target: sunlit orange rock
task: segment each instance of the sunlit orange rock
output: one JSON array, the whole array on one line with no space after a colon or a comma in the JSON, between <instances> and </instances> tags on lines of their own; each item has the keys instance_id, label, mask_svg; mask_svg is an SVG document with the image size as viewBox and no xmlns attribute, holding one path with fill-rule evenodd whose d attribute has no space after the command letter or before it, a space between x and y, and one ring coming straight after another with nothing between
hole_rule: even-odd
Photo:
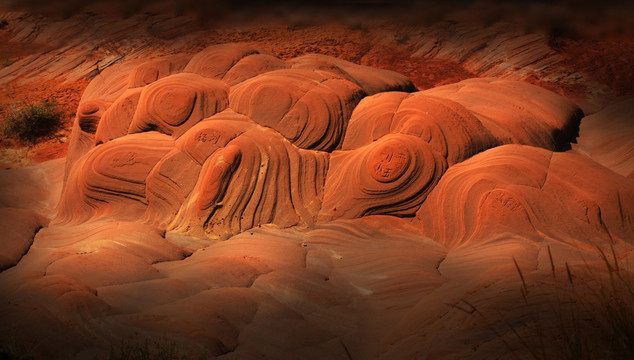
<instances>
[{"instance_id":1,"label":"sunlit orange rock","mask_svg":"<svg viewBox=\"0 0 634 360\"><path fill-rule=\"evenodd\" d=\"M193 73L206 77L221 80L233 66L237 64L242 60L252 55L261 54L261 51L252 46L244 44L222 44L208 47L192 57L188 64L184 69L184 72ZM252 67L247 70L252 72Z\"/></svg>"},{"instance_id":2,"label":"sunlit orange rock","mask_svg":"<svg viewBox=\"0 0 634 360\"><path fill-rule=\"evenodd\" d=\"M175 137L179 136L201 120L225 109L228 104L228 95L229 87L222 82L205 78L198 75L182 73L163 78L145 87L140 95L138 104L129 128L129 133L135 133L155 130Z\"/></svg>"},{"instance_id":3,"label":"sunlit orange rock","mask_svg":"<svg viewBox=\"0 0 634 360\"><path fill-rule=\"evenodd\" d=\"M552 152L548 150L522 145L506 145L483 152L449 169L416 214L425 233L447 247L454 247L493 238L515 237L519 236L536 241L545 238L573 244L584 243L591 246L608 246L611 238L631 243L631 235L634 228L634 184L631 179L623 177L581 155Z\"/></svg>"},{"instance_id":4,"label":"sunlit orange rock","mask_svg":"<svg viewBox=\"0 0 634 360\"><path fill-rule=\"evenodd\" d=\"M68 176L60 201L59 210L55 221L61 223L81 223L93 218L108 216L121 220L136 220L144 212L147 205L145 183L149 173L156 164L173 146L173 141L169 136L155 132L150 132L123 137L94 148L75 163Z\"/></svg>"},{"instance_id":5,"label":"sunlit orange rock","mask_svg":"<svg viewBox=\"0 0 634 360\"><path fill-rule=\"evenodd\" d=\"M232 141L225 147L215 152L203 165L200 177L194 190L194 196L190 196L174 222L176 229L187 230L200 235L200 229L204 230L208 237L223 239L256 226L270 223L285 227L301 224L306 225L313 224L321 204L323 184L328 166L328 154L298 149L272 130L259 127L254 127Z\"/></svg>"},{"instance_id":6,"label":"sunlit orange rock","mask_svg":"<svg viewBox=\"0 0 634 360\"><path fill-rule=\"evenodd\" d=\"M447 160L449 164L454 164L462 161L481 151L496 146L500 143L473 113L458 103L444 98L428 95L424 92L409 93L395 92L388 92L365 98L355 110L349 125L343 146L344 150L353 149L369 144L388 134L404 134L418 137L429 145L433 151Z\"/></svg>"},{"instance_id":7,"label":"sunlit orange rock","mask_svg":"<svg viewBox=\"0 0 634 360\"><path fill-rule=\"evenodd\" d=\"M324 203L319 217L321 221L328 221L337 218L356 218L372 214L407 215L412 216L447 168L447 161L439 154L433 151L428 143L417 137L405 134L389 134L370 144L351 151L344 151L333 154L325 187Z\"/></svg>"},{"instance_id":8,"label":"sunlit orange rock","mask_svg":"<svg viewBox=\"0 0 634 360\"><path fill-rule=\"evenodd\" d=\"M560 96L535 86L511 81L488 79L474 79L415 93L387 92L364 98L354 110L344 139L342 152L333 154L331 168L326 184L324 204L321 214L324 220L359 217L368 214L385 214L412 216L438 182L448 167L460 163L485 150L507 143L527 144L552 149L565 148L574 138L574 129L580 120L582 112L575 104ZM418 139L409 143L384 147L380 145L387 139ZM414 170L413 183L405 175L407 166Z\"/></svg>"},{"instance_id":9,"label":"sunlit orange rock","mask_svg":"<svg viewBox=\"0 0 634 360\"><path fill-rule=\"evenodd\" d=\"M340 148L353 109L366 94L384 90L412 90L411 81L393 72L372 69L324 56L308 57L289 63L247 45L226 44L209 47L193 57L175 56L161 58L137 65L126 72L127 78L107 72L91 91L95 99L82 101L76 121L77 130L67 164L67 181L55 223L76 224L92 219L107 218L129 221L133 219L198 236L223 239L256 226L270 223L285 227L314 224L322 204L325 179L329 166L329 151ZM411 183L423 168L413 165L404 177ZM417 163L422 150L411 148L411 163ZM117 82L117 98L98 86L111 87ZM395 207L412 209L412 204ZM420 197L412 202L418 206ZM99 94L108 100L98 100Z\"/></svg>"},{"instance_id":10,"label":"sunlit orange rock","mask_svg":"<svg viewBox=\"0 0 634 360\"><path fill-rule=\"evenodd\" d=\"M94 100L88 100L81 102L76 114L69 143L69 148L66 163L66 168L65 177L67 177L72 167L79 158L88 152L94 146L95 138L95 134L102 116L112 103L96 99Z\"/></svg>"},{"instance_id":11,"label":"sunlit orange rock","mask_svg":"<svg viewBox=\"0 0 634 360\"><path fill-rule=\"evenodd\" d=\"M169 75L182 72L191 59L191 56L183 55L173 55L152 60L141 64L133 69L128 78L127 88L135 88L145 86Z\"/></svg>"},{"instance_id":12,"label":"sunlit orange rock","mask_svg":"<svg viewBox=\"0 0 634 360\"><path fill-rule=\"evenodd\" d=\"M364 95L362 89L356 84L328 72L303 70L278 70L257 77L239 84L232 89L230 97L230 107L237 112L248 116L261 125L273 128L300 148L330 151L339 147L353 108Z\"/></svg>"},{"instance_id":13,"label":"sunlit orange rock","mask_svg":"<svg viewBox=\"0 0 634 360\"><path fill-rule=\"evenodd\" d=\"M300 56L289 61L293 69L322 70L337 74L348 80L353 82L360 86L367 95L373 95L380 92L389 91L405 91L409 92L416 91L416 88L408 78L393 71L373 68L356 64L343 60L324 55L316 54L311 54Z\"/></svg>"},{"instance_id":14,"label":"sunlit orange rock","mask_svg":"<svg viewBox=\"0 0 634 360\"><path fill-rule=\"evenodd\" d=\"M100 117L95 134L95 144L100 144L126 135L136 111L143 88L135 88L127 90L115 101L111 105Z\"/></svg>"},{"instance_id":15,"label":"sunlit orange rock","mask_svg":"<svg viewBox=\"0 0 634 360\"><path fill-rule=\"evenodd\" d=\"M535 320L552 326L552 292L542 284L565 285L579 292L593 289L592 272L609 265L605 278L627 277L634 269L634 184L631 175L627 101L583 119L579 107L566 98L533 85L491 78L474 79L419 92L405 76L315 54L285 61L247 44L214 45L195 55L177 55L127 63L101 71L89 85L77 110L66 164L58 160L0 174L0 266L0 340L17 335L16 343L35 345L36 358L102 358L121 341L167 338L183 349L204 349L205 356L228 358L322 359L493 358L508 356L507 344L527 355L520 342ZM495 331L484 331L483 322L502 311L505 318L490 320ZM520 332L506 327L508 323L521 325Z\"/></svg>"},{"instance_id":16,"label":"sunlit orange rock","mask_svg":"<svg viewBox=\"0 0 634 360\"><path fill-rule=\"evenodd\" d=\"M512 143L535 146L558 151L570 149L570 142L574 140L583 112L576 104L562 96L537 86L518 81L507 80L494 78L476 78L427 90L423 93L452 100L462 105L472 112L492 134L504 144Z\"/></svg>"}]
</instances>

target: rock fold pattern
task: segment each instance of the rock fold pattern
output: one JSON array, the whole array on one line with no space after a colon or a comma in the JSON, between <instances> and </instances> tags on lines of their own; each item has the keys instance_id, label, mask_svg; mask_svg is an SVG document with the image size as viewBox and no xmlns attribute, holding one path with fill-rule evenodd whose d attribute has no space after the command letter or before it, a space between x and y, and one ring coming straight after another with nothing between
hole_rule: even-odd
<instances>
[{"instance_id":1,"label":"rock fold pattern","mask_svg":"<svg viewBox=\"0 0 634 360\"><path fill-rule=\"evenodd\" d=\"M125 65L117 72L104 72L88 86L77 112L67 163L65 184L57 215L52 224L75 225L104 218L122 221L137 221L201 237L221 239L263 224L274 224L284 227L315 224L322 203L324 187L331 151L340 149L353 110L362 98L380 91L411 91L415 89L408 79L394 72L369 68L324 56L308 56L287 62L248 45L225 44L210 47L193 56L168 56L139 64Z\"/></svg>"},{"instance_id":2,"label":"rock fold pattern","mask_svg":"<svg viewBox=\"0 0 634 360\"><path fill-rule=\"evenodd\" d=\"M323 55L305 55L286 62L246 44L224 44L210 47L189 58L183 55L160 58L104 74L90 85L78 109L67 165L65 187L55 223L74 224L105 217L127 221L139 219L148 224L201 237L221 239L264 224L309 226L338 218L355 218L375 214L413 217L448 168L492 147L515 143L556 150L568 147L582 113L572 102L535 86L508 80L474 79L417 93L409 79L391 71L372 69Z\"/></svg>"},{"instance_id":3,"label":"rock fold pattern","mask_svg":"<svg viewBox=\"0 0 634 360\"><path fill-rule=\"evenodd\" d=\"M325 220L337 218L353 218L370 214L385 214L412 216L449 167L462 162L483 151L504 144L523 144L553 150L568 148L574 138L576 129L583 114L579 108L567 99L535 86L514 81L486 78L468 80L415 93L397 92L385 92L364 98L354 110L342 146L343 152L333 155L325 189L324 202L320 217ZM352 173L359 182L348 181ZM391 145L380 145L388 140Z\"/></svg>"},{"instance_id":4,"label":"rock fold pattern","mask_svg":"<svg viewBox=\"0 0 634 360\"><path fill-rule=\"evenodd\" d=\"M552 294L537 292L537 283L569 284L577 291L596 287L596 272L608 265L608 277L631 275L634 258L634 188L631 158L630 100L583 119L578 142L570 148L582 115L578 107L566 99L533 85L484 77L415 93L411 82L397 73L369 68L321 55L307 55L286 61L247 45L213 46L194 56L170 56L108 68L90 83L78 108L68 158L0 174L0 219L5 229L0 275L0 338L31 346L35 338L34 358L102 358L122 341L167 338L182 349L199 349L217 359L356 359L459 358L484 359L508 357L509 346L528 356L534 351L522 344L537 315L554 328ZM585 292L573 300L591 298Z\"/></svg>"}]
</instances>

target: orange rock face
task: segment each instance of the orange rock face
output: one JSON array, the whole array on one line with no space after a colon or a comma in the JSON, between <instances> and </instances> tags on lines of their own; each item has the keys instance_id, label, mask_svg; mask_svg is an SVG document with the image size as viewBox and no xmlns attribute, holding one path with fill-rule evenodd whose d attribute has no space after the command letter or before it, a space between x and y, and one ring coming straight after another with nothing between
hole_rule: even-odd
<instances>
[{"instance_id":1,"label":"orange rock face","mask_svg":"<svg viewBox=\"0 0 634 360\"><path fill-rule=\"evenodd\" d=\"M626 240L634 225L630 214L634 213L634 188L631 180L620 176L615 177L611 172L583 156L570 153L559 153L533 147L517 145L506 145L485 152L449 169L417 213L424 232L446 246L453 247L496 236L516 236L520 234L536 242L545 237L569 243L583 243L604 246L609 244L609 235ZM603 184L598 189L595 184Z\"/></svg>"},{"instance_id":2,"label":"orange rock face","mask_svg":"<svg viewBox=\"0 0 634 360\"><path fill-rule=\"evenodd\" d=\"M370 144L357 149L333 154L325 189L324 202L320 215L322 222L340 218L356 218L372 214L385 214L407 216L412 216L430 191L441 177L447 166L446 160L432 150L428 143L415 136L400 134L389 134Z\"/></svg>"},{"instance_id":3,"label":"orange rock face","mask_svg":"<svg viewBox=\"0 0 634 360\"><path fill-rule=\"evenodd\" d=\"M412 94L413 84L394 72L371 69L326 56L308 55L285 62L249 46L225 44L211 47L192 57L186 65L184 56L159 59L130 68L127 78L115 73L97 83L119 89L117 98L110 97L111 91L94 87L91 92L102 96L82 101L79 107L73 143L68 156L67 181L56 223L79 223L91 218L109 217L120 220L144 219L147 223L212 238L225 238L259 225L270 223L285 227L343 218L356 218L372 214L413 216L448 168L490 148L509 142L553 149L566 148L582 112L568 100L535 86L511 81L488 79L475 79Z\"/></svg>"},{"instance_id":4,"label":"orange rock face","mask_svg":"<svg viewBox=\"0 0 634 360\"><path fill-rule=\"evenodd\" d=\"M353 108L364 95L363 90L354 83L327 72L308 70L291 69L274 71L244 82L234 87L231 93L230 101L232 109L249 117L262 126L273 128L300 148L327 151L331 151L339 147Z\"/></svg>"},{"instance_id":5,"label":"orange rock face","mask_svg":"<svg viewBox=\"0 0 634 360\"><path fill-rule=\"evenodd\" d=\"M582 111L568 100L535 86L511 81L491 79L473 79L416 93L386 92L364 98L353 112L340 154L333 154L330 171L327 179L322 213L323 219L354 218L368 214L386 214L412 216L443 175L446 169L492 147L509 143L524 144L551 149L565 148L574 137L574 131L581 117ZM351 173L358 182L350 181Z\"/></svg>"},{"instance_id":6,"label":"orange rock face","mask_svg":"<svg viewBox=\"0 0 634 360\"><path fill-rule=\"evenodd\" d=\"M386 70L374 70L329 57L307 57L288 63L246 45L221 45L211 47L194 56L184 65L184 57L161 58L129 68L127 76L106 74L88 91L96 97L83 100L79 108L67 165L67 180L55 224L78 224L90 219L105 218L130 221L140 218L147 223L211 238L224 238L259 225L273 223L284 227L314 224L321 207L330 151L340 148L354 107L365 95L384 90L412 90L414 85L401 75ZM110 90L98 88L100 84L107 88L116 88L118 96ZM419 174L414 165L408 173ZM415 162L419 155L413 153L411 161Z\"/></svg>"},{"instance_id":7,"label":"orange rock face","mask_svg":"<svg viewBox=\"0 0 634 360\"><path fill-rule=\"evenodd\" d=\"M46 359L62 349L77 359L105 355L114 338L167 336L186 348L204 348L210 356L225 358L486 358L505 356L495 345L517 346L516 329L500 328L501 324L527 324L529 310L515 309L522 298L527 299L526 280L557 282L572 271L586 281L582 266L598 269L604 261L631 273L634 226L634 186L631 159L631 127L622 109L632 109L628 101L585 118L579 107L562 96L522 82L490 78L473 79L418 92L407 78L394 72L370 68L322 55L308 55L285 61L249 45L223 44L208 48L193 56L176 55L109 68L91 81L78 107L65 165L59 161L0 175L0 225L11 230L3 239L0 268L0 336L17 332L22 343L41 338L38 356ZM483 333L476 309L506 311L492 334ZM550 304L541 302L536 307L544 311Z\"/></svg>"}]
</instances>

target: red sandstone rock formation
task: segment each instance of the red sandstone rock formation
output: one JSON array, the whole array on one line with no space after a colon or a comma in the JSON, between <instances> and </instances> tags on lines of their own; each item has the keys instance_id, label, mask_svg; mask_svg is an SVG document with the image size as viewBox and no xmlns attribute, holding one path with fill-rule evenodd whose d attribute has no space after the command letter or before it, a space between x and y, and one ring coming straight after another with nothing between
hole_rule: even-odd
<instances>
[{"instance_id":1,"label":"red sandstone rock formation","mask_svg":"<svg viewBox=\"0 0 634 360\"><path fill-rule=\"evenodd\" d=\"M0 263L0 335L15 334L22 345L38 339L37 356L44 359L62 351L79 359L105 355L120 338L168 336L186 349L205 347L208 355L224 358L486 358L508 354L505 344L525 355L521 335L530 338L531 315L552 326L546 314L551 293L522 290L516 269L522 270L522 281L560 285L573 272L583 299L592 292L582 284L594 279L586 273L614 263L623 274L631 272L634 225L634 186L626 155L632 149L625 134L609 145L599 123L606 123L609 133L629 131L627 117L618 118L627 102L583 119L575 152L563 152L574 140L582 113L572 101L533 85L485 77L418 92L404 76L314 54L285 61L247 45L222 45L209 48L194 56L175 56L122 65L102 72L88 87L78 108L64 177L60 160L0 175L1 225L13 229L3 239ZM492 332L474 314L503 312L505 318L491 320ZM534 307L517 306L528 299L537 301Z\"/></svg>"},{"instance_id":2,"label":"red sandstone rock formation","mask_svg":"<svg viewBox=\"0 0 634 360\"><path fill-rule=\"evenodd\" d=\"M80 224L90 219L107 218L129 221L143 217L145 222L198 235L224 239L258 225L273 223L284 227L314 224L321 205L329 157L327 152L340 147L353 109L367 91L414 89L411 83L401 75L383 70L374 70L323 56L317 63L308 58L301 61L301 69L292 69L283 61L248 46L228 45L211 46L194 57L184 66L182 57L153 60L120 73L105 74L89 88L79 108L67 163L67 180L55 224ZM337 64L337 74L319 69L320 65ZM340 73L346 69L345 78Z\"/></svg>"},{"instance_id":3,"label":"red sandstone rock formation","mask_svg":"<svg viewBox=\"0 0 634 360\"><path fill-rule=\"evenodd\" d=\"M292 69L277 70L253 64L257 72L242 61L261 53L252 47L240 45L220 45L211 47L193 57L180 73L160 77L159 65L169 67L165 60L142 64L131 71L126 89L112 103L96 99L82 101L77 118L76 144L69 155L69 180L61 202L57 223L82 222L94 217L110 216L122 220L131 220L147 210L148 221L179 229L199 234L203 227L208 236L223 238L261 224L274 223L285 227L301 224L313 224L319 209L322 221L376 214L413 216L448 167L499 144L517 143L556 149L565 147L572 139L571 132L578 123L581 111L569 101L535 86L503 80L477 79L413 94L402 92L385 92L368 97L356 106L367 91L412 89L401 76L387 71L373 71L340 60L311 56L295 60ZM208 78L224 79L229 70L239 78L252 77L230 87L222 81ZM327 182L328 154L310 150L331 151L343 147L344 151L333 156ZM135 79L148 70L151 74L140 91ZM179 139L179 150L169 150L176 145L156 132ZM213 116L228 107L233 110ZM125 168L126 177L117 176Z\"/></svg>"},{"instance_id":4,"label":"red sandstone rock formation","mask_svg":"<svg viewBox=\"0 0 634 360\"><path fill-rule=\"evenodd\" d=\"M370 214L385 214L412 216L449 167L463 161L484 150L503 144L516 143L551 149L565 148L574 138L574 131L582 115L581 110L567 99L532 85L505 80L487 79L469 80L416 93L386 92L365 98L355 109L349 124L341 153L332 155L331 169L326 184L323 209L320 216L325 220L337 218L354 218ZM350 181L350 174L358 181Z\"/></svg>"},{"instance_id":5,"label":"red sandstone rock formation","mask_svg":"<svg viewBox=\"0 0 634 360\"><path fill-rule=\"evenodd\" d=\"M536 242L551 239L571 245L583 243L599 246L609 246L610 239L631 243L630 235L634 225L632 221L634 212L634 184L630 179L617 175L586 157L569 153L559 153L528 146L506 145L481 153L462 163L450 168L432 192L417 214L425 233L447 247L456 247L483 239L522 236Z\"/></svg>"},{"instance_id":6,"label":"red sandstone rock formation","mask_svg":"<svg viewBox=\"0 0 634 360\"><path fill-rule=\"evenodd\" d=\"M327 72L308 70L291 69L274 71L257 77L236 86L232 90L230 98L231 108L249 117L262 126L273 128L298 147L307 149L331 151L339 147L349 119L353 109L364 94L358 85Z\"/></svg>"}]
</instances>

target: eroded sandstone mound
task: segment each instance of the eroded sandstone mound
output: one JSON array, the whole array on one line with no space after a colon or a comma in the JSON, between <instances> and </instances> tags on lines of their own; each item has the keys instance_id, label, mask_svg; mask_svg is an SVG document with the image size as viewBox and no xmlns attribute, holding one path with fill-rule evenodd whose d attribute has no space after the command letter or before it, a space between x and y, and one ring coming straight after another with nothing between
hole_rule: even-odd
<instances>
[{"instance_id":1,"label":"eroded sandstone mound","mask_svg":"<svg viewBox=\"0 0 634 360\"><path fill-rule=\"evenodd\" d=\"M414 90L412 83L400 74L383 70L375 70L328 57L305 57L291 64L246 45L226 44L209 47L187 61L182 55L162 58L103 75L92 83L79 106L67 161L67 179L58 214L54 222L60 224L80 224L90 219L109 218L128 221L140 219L149 224L214 238L224 238L259 225L273 223L284 227L314 224L321 205L330 151L340 148L353 109L364 96L383 90Z\"/></svg>"},{"instance_id":2,"label":"eroded sandstone mound","mask_svg":"<svg viewBox=\"0 0 634 360\"><path fill-rule=\"evenodd\" d=\"M68 178L56 222L68 224L104 217L128 221L142 217L145 222L202 236L201 228L211 238L224 238L259 225L273 223L284 227L315 224L318 212L320 221L376 214L413 216L448 167L489 148L512 142L554 149L567 147L582 112L568 100L535 86L505 80L477 79L412 94L413 85L401 75L383 70L375 70L325 56L311 55L284 62L247 45L228 44L213 46L192 57L185 66L183 56L158 59L132 67L126 77L116 73L96 82L112 90L93 88L80 104L67 164Z\"/></svg>"},{"instance_id":3,"label":"eroded sandstone mound","mask_svg":"<svg viewBox=\"0 0 634 360\"><path fill-rule=\"evenodd\" d=\"M353 218L369 214L394 214L412 216L443 175L448 167L461 162L484 150L503 144L523 144L555 150L569 147L582 114L581 110L570 101L538 87L513 81L486 78L468 80L415 93L387 92L364 98L353 112L341 152L333 155L326 185L322 217L327 220L340 217ZM349 181L351 173L357 182Z\"/></svg>"},{"instance_id":4,"label":"eroded sandstone mound","mask_svg":"<svg viewBox=\"0 0 634 360\"><path fill-rule=\"evenodd\" d=\"M291 69L271 72L257 77L234 87L232 91L230 101L232 109L249 117L259 124L276 130L298 147L308 149L330 151L339 148L352 111L364 94L362 89L355 84L331 73L312 70Z\"/></svg>"},{"instance_id":5,"label":"eroded sandstone mound","mask_svg":"<svg viewBox=\"0 0 634 360\"><path fill-rule=\"evenodd\" d=\"M632 180L613 173L586 157L570 153L559 153L533 147L518 145L506 145L487 151L449 169L417 213L424 233L450 248L487 238L521 235L537 242L552 239L570 244L581 242L608 247L610 238L629 242L634 223L634 184Z\"/></svg>"},{"instance_id":6,"label":"eroded sandstone mound","mask_svg":"<svg viewBox=\"0 0 634 360\"><path fill-rule=\"evenodd\" d=\"M531 313L553 322L543 313L553 306L547 290L531 298L525 281L550 282L581 277L581 284L594 280L581 269L600 269L604 261L631 273L634 226L634 184L618 149L632 150L624 135L609 149L598 130L602 112L581 120L582 111L568 99L530 84L490 78L475 79L418 92L407 78L389 71L373 69L321 55L308 55L285 61L248 45L227 44L210 47L191 57L178 55L129 64L102 72L87 89L77 111L65 172L60 161L0 175L0 211L3 227L20 220L6 239L0 263L0 335L17 334L16 343L27 344L38 338L37 356L45 359L62 352L78 359L102 357L122 339L167 337L181 347L223 359L280 358L348 359L353 358L486 358L507 356L508 351L530 354L521 336L530 337ZM506 316L484 326L474 314L501 312ZM563 152L575 139L579 122L590 118L573 152ZM517 308L522 299L537 299L535 307ZM628 129L623 117L608 129Z\"/></svg>"}]
</instances>

